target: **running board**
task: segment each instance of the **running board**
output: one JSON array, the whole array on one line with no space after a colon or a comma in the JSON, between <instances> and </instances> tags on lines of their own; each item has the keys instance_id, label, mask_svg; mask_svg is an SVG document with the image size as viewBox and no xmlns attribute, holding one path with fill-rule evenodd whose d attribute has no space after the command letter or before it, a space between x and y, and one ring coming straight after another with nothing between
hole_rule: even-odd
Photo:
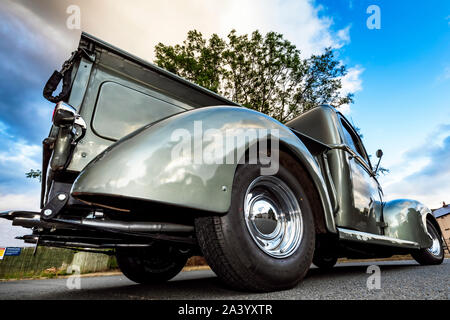
<instances>
[{"instance_id":1,"label":"running board","mask_svg":"<svg viewBox=\"0 0 450 320\"><path fill-rule=\"evenodd\" d=\"M354 241L362 243L366 243L373 244L390 246L403 247L418 249L420 248L420 245L416 242L404 240L399 239L390 237L363 232L342 228L337 228L339 233L339 238L342 240Z\"/></svg>"}]
</instances>

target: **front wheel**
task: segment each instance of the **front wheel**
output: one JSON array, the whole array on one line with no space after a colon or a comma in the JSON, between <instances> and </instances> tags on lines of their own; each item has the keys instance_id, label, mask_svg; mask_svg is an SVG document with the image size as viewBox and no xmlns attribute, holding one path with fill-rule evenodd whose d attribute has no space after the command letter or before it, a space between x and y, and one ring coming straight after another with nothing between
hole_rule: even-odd
<instances>
[{"instance_id":1,"label":"front wheel","mask_svg":"<svg viewBox=\"0 0 450 320\"><path fill-rule=\"evenodd\" d=\"M427 229L432 239L432 246L429 248L416 250L413 252L411 254L414 259L422 265L434 265L441 264L444 259L444 254L442 238L439 232L431 222L427 220Z\"/></svg>"},{"instance_id":2,"label":"front wheel","mask_svg":"<svg viewBox=\"0 0 450 320\"><path fill-rule=\"evenodd\" d=\"M261 175L259 164L243 164L238 167L234 177L230 209L226 215L197 218L195 222L197 238L202 251L208 263L221 280L236 289L261 292L286 289L297 285L307 272L311 263L315 245L315 233L313 215L308 197L305 190L313 187L306 172L287 154L280 152L279 170L277 174L270 176ZM295 174L290 170L296 170Z\"/></svg>"},{"instance_id":3,"label":"front wheel","mask_svg":"<svg viewBox=\"0 0 450 320\"><path fill-rule=\"evenodd\" d=\"M128 278L136 283L147 284L161 283L169 280L177 275L183 268L187 261L188 257L178 250L178 248L170 246L164 243L155 243L151 246L142 248L120 248L116 249L116 256L118 265L123 274Z\"/></svg>"}]
</instances>

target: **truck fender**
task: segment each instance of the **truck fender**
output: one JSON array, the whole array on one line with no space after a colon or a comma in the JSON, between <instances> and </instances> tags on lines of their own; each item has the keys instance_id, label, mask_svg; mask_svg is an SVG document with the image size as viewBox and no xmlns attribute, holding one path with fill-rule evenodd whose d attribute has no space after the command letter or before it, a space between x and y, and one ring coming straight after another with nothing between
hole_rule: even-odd
<instances>
[{"instance_id":1,"label":"truck fender","mask_svg":"<svg viewBox=\"0 0 450 320\"><path fill-rule=\"evenodd\" d=\"M76 198L95 204L102 204L100 199L117 198L130 198L222 214L228 212L231 201L231 191L234 175L240 158L239 153L248 152L248 148L263 139L271 140L278 139L281 146L288 148L290 152L299 162L309 174L319 196L325 217L326 230L336 233L332 209L326 185L319 166L302 141L288 128L274 119L256 111L240 107L214 106L190 110L145 126L116 142L95 158L82 170L72 186L71 194ZM230 146L226 140L231 134L233 142ZM209 152L220 149L224 152ZM209 131L209 140L205 137ZM209 159L204 159L207 154ZM234 161L229 160L234 156Z\"/></svg>"},{"instance_id":2,"label":"truck fender","mask_svg":"<svg viewBox=\"0 0 450 320\"><path fill-rule=\"evenodd\" d=\"M389 237L418 243L421 248L429 248L432 244L432 239L428 233L426 225L426 221L431 217L433 218L430 209L418 201L405 199L399 199L385 203L383 210L383 215L384 221L387 225L385 231L385 235Z\"/></svg>"}]
</instances>

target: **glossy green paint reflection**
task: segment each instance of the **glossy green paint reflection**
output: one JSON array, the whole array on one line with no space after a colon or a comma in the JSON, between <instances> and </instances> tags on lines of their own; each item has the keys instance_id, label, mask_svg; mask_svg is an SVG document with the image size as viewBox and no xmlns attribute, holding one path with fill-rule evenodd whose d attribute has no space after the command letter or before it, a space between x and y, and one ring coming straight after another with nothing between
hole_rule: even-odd
<instances>
[{"instance_id":1,"label":"glossy green paint reflection","mask_svg":"<svg viewBox=\"0 0 450 320\"><path fill-rule=\"evenodd\" d=\"M337 227L375 235L369 242L378 243L389 243L389 241L378 240L384 238L393 238L417 243L420 247L425 248L431 245L431 239L428 235L426 228L425 217L432 212L419 202L411 200L397 200L383 203L381 188L379 194L377 189L379 185L375 178L370 178L371 170L366 169L372 167L367 159L365 166L358 165L357 161L345 150L333 147L347 143L341 122L342 116L334 108L327 106L322 106L312 110L289 122L286 125L304 133L313 138L329 145L332 149L328 151L326 157L331 174L331 182L334 186L337 205L334 219ZM388 224L386 228L380 228L384 223Z\"/></svg>"},{"instance_id":2,"label":"glossy green paint reflection","mask_svg":"<svg viewBox=\"0 0 450 320\"><path fill-rule=\"evenodd\" d=\"M95 112L92 122L92 129L100 136L112 140L118 140L145 125L149 123L155 122L165 117L191 109L188 105L184 109L178 105L167 102L153 96L112 81L104 81L100 87L96 103Z\"/></svg>"},{"instance_id":3,"label":"glossy green paint reflection","mask_svg":"<svg viewBox=\"0 0 450 320\"><path fill-rule=\"evenodd\" d=\"M384 220L387 224L385 231L386 236L404 240L417 242L421 248L427 248L431 246L432 242L431 238L426 230L426 218L429 213L431 216L431 210L418 201L412 200L400 199L398 200L390 201L385 204L383 212Z\"/></svg>"},{"instance_id":4,"label":"glossy green paint reflection","mask_svg":"<svg viewBox=\"0 0 450 320\"><path fill-rule=\"evenodd\" d=\"M331 174L331 182L334 186L337 203L337 208L335 214L335 218L336 226L377 234L381 234L381 229L377 226L377 222L381 221L381 200L378 191L378 182L374 178L370 176L371 171L366 169L371 167L368 163L363 166L345 150L333 146L348 145L344 133L341 123L342 116L332 107L324 105L316 108L287 123L287 126L291 127L306 134L311 137L324 143L330 146L331 150L328 151L326 157Z\"/></svg>"}]
</instances>

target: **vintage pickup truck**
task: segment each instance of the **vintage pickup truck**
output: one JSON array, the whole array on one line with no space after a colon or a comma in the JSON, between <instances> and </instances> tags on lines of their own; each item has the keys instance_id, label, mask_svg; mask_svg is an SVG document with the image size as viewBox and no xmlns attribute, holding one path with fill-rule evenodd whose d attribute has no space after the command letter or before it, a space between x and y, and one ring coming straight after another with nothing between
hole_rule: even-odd
<instances>
[{"instance_id":1,"label":"vintage pickup truck","mask_svg":"<svg viewBox=\"0 0 450 320\"><path fill-rule=\"evenodd\" d=\"M347 119L332 106L320 106L285 124L235 103L125 52L83 32L78 48L60 71L53 74L44 88L44 96L56 104L49 136L43 141L41 212L10 211L1 213L0 217L12 220L14 225L32 228L32 234L21 238L27 243L115 254L121 269L127 277L139 283L153 283L169 280L179 273L190 256L203 255L214 272L227 284L236 289L251 291L269 291L289 288L298 284L313 263L320 268L331 268L339 257L356 258L388 257L395 254L411 254L421 264L440 264L443 260L443 245L440 227L428 208L414 200L383 201L383 192L377 180L377 165L375 170L359 136ZM62 79L62 92L57 96L52 96ZM380 149L376 155L381 159L382 153Z\"/></svg>"}]
</instances>

